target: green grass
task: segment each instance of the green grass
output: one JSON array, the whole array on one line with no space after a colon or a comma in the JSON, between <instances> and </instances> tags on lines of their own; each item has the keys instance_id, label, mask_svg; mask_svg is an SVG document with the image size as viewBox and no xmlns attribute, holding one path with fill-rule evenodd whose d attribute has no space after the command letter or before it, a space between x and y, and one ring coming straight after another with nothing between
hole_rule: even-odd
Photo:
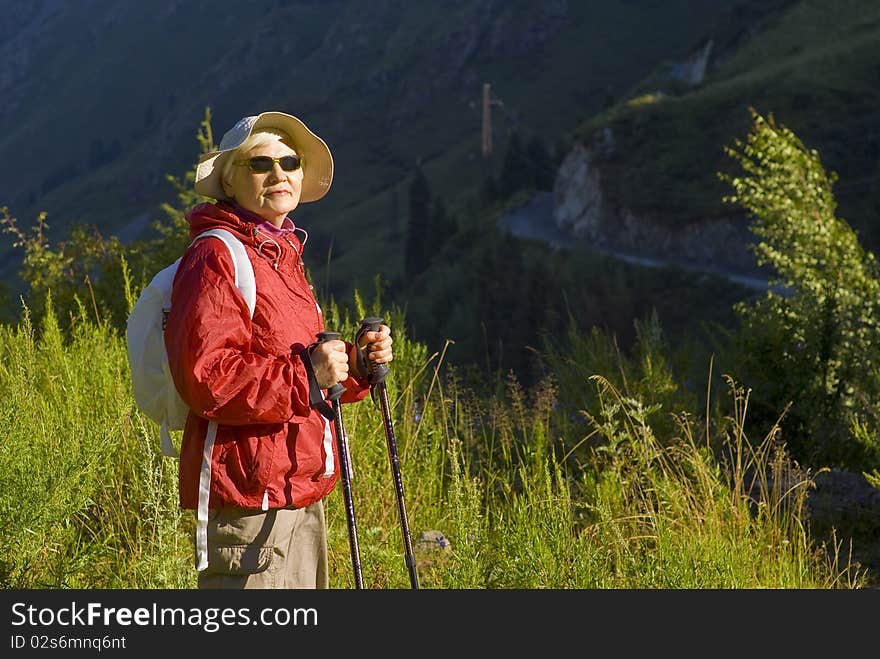
<instances>
[{"instance_id":1,"label":"green grass","mask_svg":"<svg viewBox=\"0 0 880 659\"><path fill-rule=\"evenodd\" d=\"M192 584L179 531L186 525L176 505L176 470L171 463L162 463L153 447L154 431L134 409L124 343L106 329L87 321L77 324L69 340L65 340L53 315L48 315L37 337L27 318L17 327L0 326L0 393L0 412L5 440L0 444L2 556L0 583L11 588L180 587Z\"/></svg>"},{"instance_id":2,"label":"green grass","mask_svg":"<svg viewBox=\"0 0 880 659\"><path fill-rule=\"evenodd\" d=\"M422 588L855 588L864 584L858 566L835 563L836 550L813 543L802 511L809 478L789 464L773 428L762 442L751 442L741 434L747 399L733 387L727 403L712 403L713 432L695 410L675 409L679 400L663 375L662 361L646 347L640 358L624 356L596 338L593 351L556 354L557 373L528 391L511 378L495 396L477 395L445 363L445 352L430 354L424 345L408 340L403 315L357 299L348 308L325 304L328 323L349 336L364 315L384 315L395 332L395 358L388 384L408 515ZM5 438L0 448L0 578L5 588L192 588L195 582L191 548L192 516L176 506L176 461L159 456L158 429L134 409L123 339L89 320L79 320L68 337L50 314L40 329L23 322L0 328L0 410ZM409 588L402 538L380 411L370 400L343 408L354 467L353 488L365 585L369 588ZM347 529L340 490L326 499L332 588L353 588ZM612 383L623 372L643 374L640 393ZM588 404L582 413L559 395L560 388L580 390ZM578 373L591 371L599 352L613 374L584 378ZM440 531L448 544L419 543L423 531ZM572 370L568 356L585 361Z\"/></svg>"}]
</instances>

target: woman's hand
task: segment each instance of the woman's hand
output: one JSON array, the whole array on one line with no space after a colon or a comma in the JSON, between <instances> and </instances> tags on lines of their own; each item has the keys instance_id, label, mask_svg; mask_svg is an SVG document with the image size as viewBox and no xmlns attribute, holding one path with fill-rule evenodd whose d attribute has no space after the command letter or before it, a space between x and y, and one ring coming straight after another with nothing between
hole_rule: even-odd
<instances>
[{"instance_id":1,"label":"woman's hand","mask_svg":"<svg viewBox=\"0 0 880 659\"><path fill-rule=\"evenodd\" d=\"M367 331L360 338L360 345L368 364L385 364L391 362L393 358L391 330L387 325L381 324L378 331ZM349 352L349 368L361 378L367 378L367 373L360 373L357 363L355 345Z\"/></svg>"},{"instance_id":2,"label":"woman's hand","mask_svg":"<svg viewBox=\"0 0 880 659\"><path fill-rule=\"evenodd\" d=\"M316 381L323 390L347 379L349 375L349 360L346 354L345 342L335 339L318 343L310 354Z\"/></svg>"}]
</instances>

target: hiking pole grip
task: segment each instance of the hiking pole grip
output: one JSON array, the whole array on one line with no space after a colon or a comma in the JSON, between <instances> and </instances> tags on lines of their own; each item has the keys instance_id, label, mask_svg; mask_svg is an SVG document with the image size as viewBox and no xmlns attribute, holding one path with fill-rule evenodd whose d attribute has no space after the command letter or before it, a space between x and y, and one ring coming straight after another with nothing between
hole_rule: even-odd
<instances>
[{"instance_id":1,"label":"hiking pole grip","mask_svg":"<svg viewBox=\"0 0 880 659\"><path fill-rule=\"evenodd\" d=\"M364 587L352 487L351 485L352 475L351 460L347 434L342 418L340 397L345 390L344 386L338 382L328 389L327 399L332 407L336 434L337 453L339 457L344 503L349 540L350 552L355 584L356 589L363 589ZM340 333L331 331L322 331L316 335L319 342L340 339Z\"/></svg>"},{"instance_id":2,"label":"hiking pole grip","mask_svg":"<svg viewBox=\"0 0 880 659\"><path fill-rule=\"evenodd\" d=\"M371 385L384 381L390 370L385 364L378 364L365 358L367 373L367 378ZM378 317L366 317L361 322L361 327L358 333L359 336L368 331L379 331L385 319Z\"/></svg>"},{"instance_id":3,"label":"hiking pole grip","mask_svg":"<svg viewBox=\"0 0 880 659\"><path fill-rule=\"evenodd\" d=\"M328 388L327 400L336 401L345 391L345 387L338 382L337 383ZM322 331L316 335L319 342L322 343L327 341L340 339L341 336L339 332L329 331Z\"/></svg>"}]
</instances>

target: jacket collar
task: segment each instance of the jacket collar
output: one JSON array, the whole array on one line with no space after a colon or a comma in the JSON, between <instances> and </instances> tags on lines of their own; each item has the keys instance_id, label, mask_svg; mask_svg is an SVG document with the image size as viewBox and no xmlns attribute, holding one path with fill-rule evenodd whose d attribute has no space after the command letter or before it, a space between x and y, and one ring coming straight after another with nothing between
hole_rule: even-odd
<instances>
[{"instance_id":1,"label":"jacket collar","mask_svg":"<svg viewBox=\"0 0 880 659\"><path fill-rule=\"evenodd\" d=\"M307 232L294 224L290 217L286 217L282 226L278 228L260 216L228 201L202 203L194 207L187 216L190 226L190 236L194 237L206 230L214 228L223 228L234 232L244 241L255 247L269 236L282 243L285 239L292 242L296 251L301 254L308 237Z\"/></svg>"}]
</instances>

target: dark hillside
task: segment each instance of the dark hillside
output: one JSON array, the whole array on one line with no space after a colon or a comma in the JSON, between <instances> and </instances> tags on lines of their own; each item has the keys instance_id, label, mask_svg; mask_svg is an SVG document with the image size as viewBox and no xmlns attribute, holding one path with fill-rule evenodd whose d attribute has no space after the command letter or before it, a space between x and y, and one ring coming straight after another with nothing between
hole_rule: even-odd
<instances>
[{"instance_id":1,"label":"dark hillside","mask_svg":"<svg viewBox=\"0 0 880 659\"><path fill-rule=\"evenodd\" d=\"M505 105L494 108L498 148L513 127L538 135L550 145L646 74L658 61L677 56L703 32L718 10L734 1L548 2L473 0L410 3L399 0L380 0L369 5L349 0L268 2L254 13L252 5L220 0L210 2L85 0L75 3L11 0L1 27L10 38L0 41L0 124L0 202L24 223L46 209L53 235L60 237L73 222L95 224L105 233L132 239L155 217L157 204L174 196L163 175L185 172L197 154L195 133L206 106L211 108L218 133L242 115L271 107L284 107L301 116L331 144L338 167L334 187L319 211L303 206L298 219L314 230L315 245L328 246L333 236L333 288L342 289L354 279L370 281L372 263L356 236L364 222L379 220L382 259L394 266L406 217L391 213L393 184L410 176L417 160L428 162L437 193L450 194L473 185L480 176L480 92L487 81ZM16 266L7 244L0 251L5 272ZM316 266L326 260L326 252L314 255Z\"/></svg>"},{"instance_id":2,"label":"dark hillside","mask_svg":"<svg viewBox=\"0 0 880 659\"><path fill-rule=\"evenodd\" d=\"M174 196L163 175L187 171L197 155L196 130L206 107L212 108L215 139L237 117L269 107L291 108L331 144L337 167L333 190L319 205L300 207L295 216L311 233L305 258L322 293L346 300L354 287L370 291L377 273L392 297L408 308L420 338L439 348L445 338L455 338L461 358L505 364L483 335L503 341L510 326L522 333L502 354L522 363L522 345L537 345L540 326L520 325L523 317L556 329L565 324L567 303L581 323L601 322L624 338L632 335L632 317L666 308L671 333L701 324L688 310L705 310L708 318L728 318L729 303L743 291L714 294L707 284L629 268L515 244L506 249L491 227L510 198L487 205L482 197L487 175L500 176L513 134L544 149L552 173L574 138L612 137L614 149L596 151L609 204L654 216L669 225L695 224L733 211L720 202L726 191L714 173L728 166L721 148L748 130L748 105L773 114L822 152L830 169L840 172L840 212L870 240L876 240L878 149L878 7L852 0L829 7L813 0L545 2L482 0L416 3L382 0L369 7L351 0L269 2L260 11L226 0L212 2L83 0L79 4L13 0L0 25L0 90L0 121L11 128L0 135L0 201L25 225L41 210L49 211L50 239L58 240L74 222L96 224L104 234L133 239L159 216L158 203ZM432 202L442 199L450 224L423 237L433 258L415 277L403 273L403 249L409 229L409 182L419 162L427 178ZM485 81L492 84L494 153L488 160L480 155L480 94ZM9 274L20 256L6 241L0 247L0 263ZM502 305L495 318L483 317L488 304ZM531 295L539 296L515 311L511 305Z\"/></svg>"}]
</instances>

